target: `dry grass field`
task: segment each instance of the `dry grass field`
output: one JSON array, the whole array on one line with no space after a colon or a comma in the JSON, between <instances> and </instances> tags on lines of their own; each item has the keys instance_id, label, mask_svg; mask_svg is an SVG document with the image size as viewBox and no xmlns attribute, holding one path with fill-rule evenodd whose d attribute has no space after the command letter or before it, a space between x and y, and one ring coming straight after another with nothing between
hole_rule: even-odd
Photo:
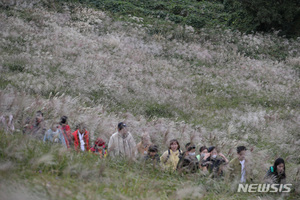
<instances>
[{"instance_id":1,"label":"dry grass field","mask_svg":"<svg viewBox=\"0 0 300 200\"><path fill-rule=\"evenodd\" d=\"M194 30L193 27L176 25L171 22L156 24L144 23L142 18L133 16L115 17L105 12L75 4L65 4L57 7L53 4L44 5L42 1L24 1L4 1L0 7L0 115L14 114L16 131L11 133L4 130L0 132L0 199L183 199L298 199L300 191L300 39L289 39L278 37L274 34L262 34L248 35L222 28ZM58 121L62 115L68 116L72 131L79 122L85 122L91 134L91 140L101 137L107 142L116 129L118 122L125 120L137 143L142 134L148 132L153 143L158 144L160 153L166 150L168 141L176 137L182 146L191 140L197 147L217 145L228 158L234 158L237 145L245 145L248 149L253 148L253 152L249 155L257 183L261 183L266 171L279 156L286 160L287 182L293 184L292 192L288 194L237 193L236 183L229 184L219 180L212 180L201 174L182 176L176 173L171 174L144 165L140 162L132 162L124 160L101 160L91 154L77 153L36 141L22 135L22 128L26 119L33 116L37 110L43 110L47 127L54 121Z\"/></svg>"}]
</instances>

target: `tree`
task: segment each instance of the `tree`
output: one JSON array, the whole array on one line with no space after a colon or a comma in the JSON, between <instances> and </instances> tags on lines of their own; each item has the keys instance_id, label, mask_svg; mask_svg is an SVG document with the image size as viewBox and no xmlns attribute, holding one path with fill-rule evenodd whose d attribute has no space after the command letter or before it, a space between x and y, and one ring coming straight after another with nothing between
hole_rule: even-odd
<instances>
[{"instance_id":1,"label":"tree","mask_svg":"<svg viewBox=\"0 0 300 200\"><path fill-rule=\"evenodd\" d=\"M229 21L229 25L235 26L239 29L244 32L255 31L262 31L266 32L274 30L281 30L280 34L288 34L292 35L296 33L295 25L299 24L298 20L300 20L300 1L298 0L240 0L225 0L224 3L226 11L231 13L231 17Z\"/></svg>"}]
</instances>

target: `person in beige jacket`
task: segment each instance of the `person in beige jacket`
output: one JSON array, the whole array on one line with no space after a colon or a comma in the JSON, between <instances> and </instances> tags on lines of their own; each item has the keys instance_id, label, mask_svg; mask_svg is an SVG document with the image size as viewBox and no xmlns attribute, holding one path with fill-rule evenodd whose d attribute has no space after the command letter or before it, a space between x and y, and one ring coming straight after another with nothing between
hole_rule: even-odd
<instances>
[{"instance_id":1,"label":"person in beige jacket","mask_svg":"<svg viewBox=\"0 0 300 200\"><path fill-rule=\"evenodd\" d=\"M118 132L114 133L110 138L108 145L108 156L113 157L121 156L122 157L130 158L134 159L137 155L137 150L135 141L130 132L129 133L126 124L122 122L121 121L118 125Z\"/></svg>"}]
</instances>

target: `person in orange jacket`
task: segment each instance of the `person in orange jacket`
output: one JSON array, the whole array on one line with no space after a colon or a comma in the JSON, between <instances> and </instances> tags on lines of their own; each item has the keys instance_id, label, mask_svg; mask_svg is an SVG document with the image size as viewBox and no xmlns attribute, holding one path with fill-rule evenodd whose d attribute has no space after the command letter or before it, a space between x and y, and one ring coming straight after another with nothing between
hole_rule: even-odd
<instances>
[{"instance_id":1,"label":"person in orange jacket","mask_svg":"<svg viewBox=\"0 0 300 200\"><path fill-rule=\"evenodd\" d=\"M73 139L74 143L74 146L75 150L78 150L78 148L82 151L89 151L89 133L86 129L85 125L81 123L80 125L79 123L78 129L74 132L72 134Z\"/></svg>"}]
</instances>

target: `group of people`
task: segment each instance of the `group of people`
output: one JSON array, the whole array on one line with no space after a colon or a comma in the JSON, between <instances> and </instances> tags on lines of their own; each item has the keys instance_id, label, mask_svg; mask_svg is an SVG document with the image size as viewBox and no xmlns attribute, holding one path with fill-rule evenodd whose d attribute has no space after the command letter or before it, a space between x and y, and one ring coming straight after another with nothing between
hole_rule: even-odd
<instances>
[{"instance_id":1,"label":"group of people","mask_svg":"<svg viewBox=\"0 0 300 200\"><path fill-rule=\"evenodd\" d=\"M82 123L78 124L75 131L71 133L71 129L67 122L68 118L67 116L62 116L59 122L55 122L51 123L50 127L47 131L44 121L43 113L37 110L35 118L31 123L28 119L23 128L23 134L32 136L37 139L43 140L45 142L55 143L59 143L68 148L74 147L75 150L86 151L92 151L99 152L97 148L101 145L105 148L105 142L100 138L97 139L94 146L90 147L90 143L89 140L90 136L88 130L87 132L86 126Z\"/></svg>"},{"instance_id":2,"label":"group of people","mask_svg":"<svg viewBox=\"0 0 300 200\"><path fill-rule=\"evenodd\" d=\"M202 172L213 178L223 178L228 181L238 180L240 183L252 182L254 178L246 156L247 148L244 146L238 146L236 149L236 156L230 161L221 153L217 147L213 146L208 148L205 146L200 147L198 155L196 152L196 146L190 142L185 145L184 152L177 139L172 139L169 143L168 149L159 156L158 146L151 143L150 137L147 133L143 133L141 141L137 144L128 129L126 123L120 122L117 127L117 131L110 137L107 148L105 141L101 138L97 138L93 145L90 146L89 135L86 126L82 123L77 126L74 132L71 132L67 116L63 116L58 123L52 123L50 129L46 130L42 111L37 111L35 119L32 122L28 121L23 128L23 133L44 141L44 142L59 143L68 148L73 148L78 151L88 151L96 154L103 158L108 156L112 158L119 157L131 158L132 159L140 158L146 163L150 163L154 166L158 166L167 171L177 171L184 174ZM269 183L284 184L286 179L285 168L285 162L281 157L275 160L274 165L270 167L266 174L265 179Z\"/></svg>"}]
</instances>

